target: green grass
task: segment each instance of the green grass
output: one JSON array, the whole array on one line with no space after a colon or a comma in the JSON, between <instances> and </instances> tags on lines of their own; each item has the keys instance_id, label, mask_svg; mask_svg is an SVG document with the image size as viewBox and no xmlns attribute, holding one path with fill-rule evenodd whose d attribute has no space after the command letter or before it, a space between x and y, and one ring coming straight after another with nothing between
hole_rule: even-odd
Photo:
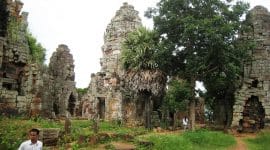
<instances>
[{"instance_id":1,"label":"green grass","mask_svg":"<svg viewBox=\"0 0 270 150\"><path fill-rule=\"evenodd\" d=\"M142 150L152 149L155 150L188 150L192 148L192 143L184 138L184 137L179 134L180 135L158 135L152 134L148 137L146 137L146 140L153 143L153 146L148 147L144 147L139 145L139 149ZM142 139L138 139L139 141Z\"/></svg>"},{"instance_id":2,"label":"green grass","mask_svg":"<svg viewBox=\"0 0 270 150\"><path fill-rule=\"evenodd\" d=\"M189 131L182 133L165 133L163 134L150 132L143 128L138 127L134 128L129 128L122 125L116 122L113 123L109 122L105 122L101 121L103 122L99 122L99 133L107 133L124 135L128 134L129 135L136 136L135 143L138 143L138 141L149 141L154 143L151 147L144 147L138 144L138 149L145 150L143 149L164 150L224 150L236 143L233 137L222 132L217 132L205 130L198 130L193 132ZM27 139L27 132L32 128L59 128L63 131L64 125L64 121L58 122L53 121L40 118L29 119L19 118L12 118L0 117L0 149L17 149L21 142ZM65 135L59 142L59 148L65 149L65 144L68 142L72 142L74 147L84 148L88 148L98 146L96 145L88 145L88 138L92 135L94 135L92 127L93 122L88 120L71 120L71 128L72 130L70 135ZM258 137L264 140L259 139L258 141L270 141L268 133L267 136L262 135ZM116 138L108 137L111 139L103 141L108 144L112 141L120 140ZM264 143L259 143L260 146L254 146L257 147L269 147L269 144L266 142ZM83 136L85 139L84 143L79 144L77 143L78 139ZM255 145L256 140L252 143Z\"/></svg>"},{"instance_id":3,"label":"green grass","mask_svg":"<svg viewBox=\"0 0 270 150\"><path fill-rule=\"evenodd\" d=\"M249 148L249 150L264 150L270 147L270 131L265 131L267 132L263 132L258 135L255 139L247 139L245 140Z\"/></svg>"},{"instance_id":4,"label":"green grass","mask_svg":"<svg viewBox=\"0 0 270 150\"><path fill-rule=\"evenodd\" d=\"M27 139L28 137L27 135L29 130L32 128L54 128L61 127L63 126L53 121L45 120L40 118L28 119L27 120L23 118L18 117L14 118L1 117L0 120L0 149L16 149L19 147L20 143Z\"/></svg>"},{"instance_id":5,"label":"green grass","mask_svg":"<svg viewBox=\"0 0 270 150\"><path fill-rule=\"evenodd\" d=\"M236 142L233 136L228 134L224 134L223 132L214 131L202 130L198 130L194 132L185 132L183 135L184 138L188 140L194 145L192 149L211 150L221 150L226 149L231 146L236 144Z\"/></svg>"},{"instance_id":6,"label":"green grass","mask_svg":"<svg viewBox=\"0 0 270 150\"><path fill-rule=\"evenodd\" d=\"M142 139L153 142L153 147L149 149L160 150L224 150L233 145L237 143L236 142L233 136L225 134L221 132L210 131L204 130L198 130L193 132L189 131L182 134L163 134L159 135L151 134L147 137L147 136L142 137ZM148 149L150 148L145 148L141 147L140 149Z\"/></svg>"},{"instance_id":7,"label":"green grass","mask_svg":"<svg viewBox=\"0 0 270 150\"><path fill-rule=\"evenodd\" d=\"M116 124L118 123L105 122L101 122L100 125L100 131L103 132L108 132L122 134L129 134L136 135L145 133L148 131L144 128L142 127L138 127L134 128L136 127L130 128L132 127L126 127L122 125Z\"/></svg>"}]
</instances>

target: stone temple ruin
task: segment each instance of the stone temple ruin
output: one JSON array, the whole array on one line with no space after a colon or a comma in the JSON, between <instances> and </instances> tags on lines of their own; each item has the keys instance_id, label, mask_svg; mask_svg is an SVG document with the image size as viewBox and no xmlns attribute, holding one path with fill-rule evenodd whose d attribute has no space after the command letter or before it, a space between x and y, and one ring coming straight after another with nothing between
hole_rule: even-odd
<instances>
[{"instance_id":1,"label":"stone temple ruin","mask_svg":"<svg viewBox=\"0 0 270 150\"><path fill-rule=\"evenodd\" d=\"M81 99L81 106L78 106L78 98L75 85L74 61L69 49L66 45L61 44L52 55L48 66L43 66L32 61L29 47L27 39L27 12L21 12L23 3L18 0L2 0L0 3L0 114L22 114L32 116L40 115L48 117L66 116L67 113L75 117L76 108L81 107L82 117L92 119L98 117L105 120L120 120L129 125L139 125L143 124L146 111L145 107L146 103L140 99L140 94L129 90L129 86L136 83L131 80L127 81L126 78L132 79L135 74L128 74L121 68L120 61L121 44L128 34L142 25L141 20L138 15L138 11L134 10L134 7L125 3L121 7L108 25L104 37L104 44L102 47L103 56L100 61L101 67L101 71L91 75L91 81L89 85L87 93ZM255 39L257 46L252 52L252 61L245 64L244 70L243 85L236 93L236 99L234 107L232 126L238 126L240 121L246 131L270 126L270 60L269 56L270 46L270 14L267 9L261 6L258 6L251 10L248 16L252 25L253 31L247 35ZM154 104L152 100L151 103L152 118L159 118ZM153 72L147 72L145 77L153 76ZM201 106L201 111L205 108Z\"/></svg>"},{"instance_id":2,"label":"stone temple ruin","mask_svg":"<svg viewBox=\"0 0 270 150\"><path fill-rule=\"evenodd\" d=\"M267 9L261 6L257 6L249 12L249 18L252 24L253 32L249 35L254 38L256 42L256 48L252 52L252 61L245 64L244 71L243 86L236 92L236 99L234 107L233 118L232 126L238 126L240 122L243 126L243 130L248 132L254 130L256 130L265 126L270 126L270 56L270 14Z\"/></svg>"},{"instance_id":3,"label":"stone temple ruin","mask_svg":"<svg viewBox=\"0 0 270 150\"><path fill-rule=\"evenodd\" d=\"M48 70L49 78L45 84L47 84L47 85L43 87L49 87L49 91L48 93L44 95L44 100L49 99L50 101L46 104L44 103L43 107L44 111L47 110L47 114L51 113L59 116L65 116L68 111L69 115L74 116L75 114L75 110L78 97L77 95L75 83L74 61L69 49L66 45L59 45L59 46L53 54L50 60L49 66Z\"/></svg>"},{"instance_id":4,"label":"stone temple ruin","mask_svg":"<svg viewBox=\"0 0 270 150\"><path fill-rule=\"evenodd\" d=\"M161 99L157 95L164 92L166 77L164 76L159 76L161 73L157 71L142 71L139 75L131 72L128 73L123 70L120 60L121 45L129 33L136 30L137 28L142 26L141 20L138 15L138 11L134 10L133 6L124 3L122 7L117 12L107 27L104 37L104 44L102 48L103 57L100 61L101 65L101 71L91 75L91 82L89 85L88 91L82 98L82 116L91 119L99 118L105 120L113 121L114 120L121 121L128 125L143 125L147 119L145 118L151 113L152 120L159 120L156 104ZM149 96L153 99L144 101L145 96ZM150 84L149 79L153 79ZM160 85L159 81L163 81ZM150 122L151 119L147 120Z\"/></svg>"},{"instance_id":5,"label":"stone temple ruin","mask_svg":"<svg viewBox=\"0 0 270 150\"><path fill-rule=\"evenodd\" d=\"M59 45L58 49L53 55L50 62L49 67L38 64L31 60L30 50L27 38L27 12L21 12L21 8L23 7L23 3L18 0L1 0L0 3L0 113L10 115L22 114L32 116L41 115L47 117L51 117L55 115L64 116L68 112L72 115L75 110L75 105L77 101L77 94L75 88L73 59L67 46L63 45Z\"/></svg>"},{"instance_id":6,"label":"stone temple ruin","mask_svg":"<svg viewBox=\"0 0 270 150\"><path fill-rule=\"evenodd\" d=\"M97 113L100 119L111 120L123 119L124 106L123 103L123 94L121 91L121 77L123 73L119 59L121 48L121 44L129 32L133 31L137 28L141 26L141 20L138 15L138 11L134 10L134 7L125 3L117 12L115 16L108 25L104 37L104 44L102 47L103 59L102 57L100 61L101 65L101 71L95 74L91 74L91 82L87 94L83 96L82 101L83 101L82 114L83 117L94 118ZM131 104L129 107L129 111L124 115L129 115L136 107Z\"/></svg>"}]
</instances>

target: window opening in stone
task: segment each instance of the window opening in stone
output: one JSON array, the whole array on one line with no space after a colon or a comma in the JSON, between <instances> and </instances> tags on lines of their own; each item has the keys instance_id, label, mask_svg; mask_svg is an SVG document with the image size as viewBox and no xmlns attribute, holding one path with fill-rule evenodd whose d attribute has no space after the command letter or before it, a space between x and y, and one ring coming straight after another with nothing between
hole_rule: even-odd
<instances>
[{"instance_id":1,"label":"window opening in stone","mask_svg":"<svg viewBox=\"0 0 270 150\"><path fill-rule=\"evenodd\" d=\"M7 89L8 90L12 90L12 83L8 83L4 82L2 83L2 87Z\"/></svg>"},{"instance_id":2,"label":"window opening in stone","mask_svg":"<svg viewBox=\"0 0 270 150\"><path fill-rule=\"evenodd\" d=\"M3 74L3 78L7 78L7 73L5 71Z\"/></svg>"},{"instance_id":3,"label":"window opening in stone","mask_svg":"<svg viewBox=\"0 0 270 150\"><path fill-rule=\"evenodd\" d=\"M254 80L253 82L252 80L252 87L253 87L257 88L258 86L259 81L258 80Z\"/></svg>"},{"instance_id":4,"label":"window opening in stone","mask_svg":"<svg viewBox=\"0 0 270 150\"><path fill-rule=\"evenodd\" d=\"M103 97L98 97L98 110L99 118L101 119L105 119L105 98Z\"/></svg>"},{"instance_id":5,"label":"window opening in stone","mask_svg":"<svg viewBox=\"0 0 270 150\"><path fill-rule=\"evenodd\" d=\"M53 106L53 110L55 113L55 115L58 115L59 113L59 107L58 106L54 101Z\"/></svg>"},{"instance_id":6,"label":"window opening in stone","mask_svg":"<svg viewBox=\"0 0 270 150\"><path fill-rule=\"evenodd\" d=\"M18 76L18 81L17 79L18 87L18 93L21 97L22 95L23 97L24 93L22 89L23 87L22 86L23 76L23 72L21 71Z\"/></svg>"}]
</instances>

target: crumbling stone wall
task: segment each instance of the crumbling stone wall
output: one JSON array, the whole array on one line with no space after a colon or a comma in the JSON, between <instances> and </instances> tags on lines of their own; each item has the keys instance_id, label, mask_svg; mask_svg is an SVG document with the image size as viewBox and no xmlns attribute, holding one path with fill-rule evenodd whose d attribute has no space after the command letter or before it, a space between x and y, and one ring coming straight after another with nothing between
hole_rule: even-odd
<instances>
[{"instance_id":1,"label":"crumbling stone wall","mask_svg":"<svg viewBox=\"0 0 270 150\"><path fill-rule=\"evenodd\" d=\"M70 54L67 46L63 45L59 45L59 47L52 57L49 67L31 62L31 57L27 39L27 12L21 12L23 4L20 0L1 0L0 3L0 61L0 114L12 115L21 114L32 116L43 115L46 117L51 117L54 111L58 115L66 116L66 112L69 112L72 116L77 100L77 94L75 86L74 77L75 75L72 55Z\"/></svg>"},{"instance_id":2,"label":"crumbling stone wall","mask_svg":"<svg viewBox=\"0 0 270 150\"><path fill-rule=\"evenodd\" d=\"M82 113L83 117L92 118L99 116L99 118L107 120L113 120L134 119L130 114L134 114L136 108L132 109L128 109L131 107L136 106L133 96L129 101L123 102L127 99L121 88L124 88L121 83L122 81L123 70L119 61L120 54L121 50L121 44L129 32L133 31L137 28L141 26L141 20L138 15L138 11L134 10L134 7L125 3L124 3L113 18L106 28L106 32L104 36L104 45L102 46L102 50L103 56L100 61L101 65L101 71L95 74L91 74L91 81L87 94L83 96L82 100L84 104L83 105ZM126 104L130 102L134 104Z\"/></svg>"},{"instance_id":3,"label":"crumbling stone wall","mask_svg":"<svg viewBox=\"0 0 270 150\"><path fill-rule=\"evenodd\" d=\"M247 19L251 22L253 30L251 33L247 34L250 38L254 38L256 42L256 48L252 52L252 61L245 64L244 71L243 84L241 88L237 91L236 95L236 99L234 107L232 126L238 126L240 122L246 131L255 130L261 128L265 126L270 126L270 70L270 14L267 9L261 6L257 6L250 11Z\"/></svg>"},{"instance_id":4,"label":"crumbling stone wall","mask_svg":"<svg viewBox=\"0 0 270 150\"><path fill-rule=\"evenodd\" d=\"M19 0L15 1L9 0L4 0L0 2L2 4L0 14L3 20L0 20L1 27L0 48L0 107L1 113L12 113L10 114L22 113L26 111L27 107L30 108L32 95L31 90L32 85L29 85L29 79L24 76L28 72L32 70L31 66L29 62L29 49L27 40L26 36L27 26L27 13L23 12L21 14L21 9L23 5Z\"/></svg>"},{"instance_id":5,"label":"crumbling stone wall","mask_svg":"<svg viewBox=\"0 0 270 150\"><path fill-rule=\"evenodd\" d=\"M75 115L75 108L77 100L77 94L75 85L76 85L75 81L74 62L72 54L71 54L69 49L66 45L60 44L50 59L50 61L48 71L48 76L46 80L45 80L47 84L48 88L47 90L48 90L44 96L44 103L43 110L48 112L44 114L46 114L50 115L51 112L55 113L55 115L60 116L66 116L67 111L70 115Z\"/></svg>"}]
</instances>

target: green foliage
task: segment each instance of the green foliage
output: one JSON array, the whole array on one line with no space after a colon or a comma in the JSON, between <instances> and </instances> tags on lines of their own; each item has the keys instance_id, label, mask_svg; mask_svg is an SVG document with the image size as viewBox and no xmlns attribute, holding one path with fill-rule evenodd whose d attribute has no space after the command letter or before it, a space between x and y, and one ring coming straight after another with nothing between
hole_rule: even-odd
<instances>
[{"instance_id":1,"label":"green foliage","mask_svg":"<svg viewBox=\"0 0 270 150\"><path fill-rule=\"evenodd\" d=\"M166 107L169 111L173 112L180 111L186 111L187 105L188 107L188 102L192 95L190 90L190 86L187 81L181 80L176 80L174 79L170 81L168 85L168 89L165 96L163 104L163 107Z\"/></svg>"},{"instance_id":2,"label":"green foliage","mask_svg":"<svg viewBox=\"0 0 270 150\"><path fill-rule=\"evenodd\" d=\"M173 67L169 72L177 75L191 83L191 91L194 91L195 85L195 81L203 81L207 91L211 91L211 95L207 95L213 99L215 93L221 94L226 93L228 99L231 100L227 102L231 105L233 102L231 93L234 93L234 85L242 74L243 62L247 60L248 56L248 51L253 48L252 42L242 36L236 36L241 33L245 32L249 29L241 18L248 11L249 5L243 2L229 3L232 1L212 0L161 0L158 4L156 9L150 9L146 14L154 19L154 29L160 36L159 42L163 45L163 50L170 54L171 59L167 64ZM191 128L193 129L194 117L191 118ZM229 105L224 105L224 106L227 111ZM193 97L191 100L195 100L195 94L193 93ZM223 91L228 89L228 86L233 86L227 91ZM214 88L218 86L218 90ZM215 86L213 88L209 86Z\"/></svg>"},{"instance_id":3,"label":"green foliage","mask_svg":"<svg viewBox=\"0 0 270 150\"><path fill-rule=\"evenodd\" d=\"M88 88L76 88L77 92L79 95L83 95L87 93Z\"/></svg>"},{"instance_id":4,"label":"green foliage","mask_svg":"<svg viewBox=\"0 0 270 150\"><path fill-rule=\"evenodd\" d=\"M7 24L7 34L8 40L10 43L14 43L18 42L19 36L18 34L20 29L20 23L19 23L17 18L14 16L9 16L9 18Z\"/></svg>"},{"instance_id":5,"label":"green foliage","mask_svg":"<svg viewBox=\"0 0 270 150\"><path fill-rule=\"evenodd\" d=\"M100 122L100 128L101 132L106 132L126 135L126 134L135 136L138 135L143 135L136 138L139 140L143 139L148 140L154 143L153 147L150 149L165 150L173 150L184 149L189 150L201 149L214 150L225 149L235 143L232 136L225 134L221 132L216 132L204 130L198 130L194 132L186 132L183 134L164 134L158 135L154 133L148 134L149 132L143 128L129 128L122 126L120 126L116 123ZM27 139L28 130L34 127L37 128L53 128L57 127L63 129L63 124L58 123L49 121L41 118L35 118L28 120L24 120L21 118L10 118L0 117L0 148L10 150L19 148L20 143ZM91 121L87 120L72 120L72 136L66 135L60 139L60 143L63 147L67 142L72 142L72 148L76 149L80 148L87 147L87 137L85 143L79 144L73 141L77 141L81 136L86 137L93 135L93 132L90 131L89 125L91 125ZM269 133L262 136L263 137L256 141L269 141ZM117 139L112 139L112 137L106 141L100 141L103 142L108 142L112 140L119 140ZM261 143L258 144L261 146L266 146ZM145 149L145 147L141 147L138 149Z\"/></svg>"},{"instance_id":6,"label":"green foliage","mask_svg":"<svg viewBox=\"0 0 270 150\"><path fill-rule=\"evenodd\" d=\"M81 94L85 94L87 92L88 88L76 88L77 92Z\"/></svg>"},{"instance_id":7,"label":"green foliage","mask_svg":"<svg viewBox=\"0 0 270 150\"><path fill-rule=\"evenodd\" d=\"M111 122L101 122L100 126L100 130L103 131L108 132L108 131L121 134L131 134L136 135L145 133L148 131L145 128L141 127L132 128L123 126L119 126L119 125L116 121L115 123Z\"/></svg>"},{"instance_id":8,"label":"green foliage","mask_svg":"<svg viewBox=\"0 0 270 150\"><path fill-rule=\"evenodd\" d=\"M46 49L42 47L42 45L41 44L37 42L36 38L35 37L34 38L32 34L28 32L26 36L27 38L28 43L30 51L30 55L32 56L32 61L36 62L40 64L44 64L45 60L46 53Z\"/></svg>"},{"instance_id":9,"label":"green foliage","mask_svg":"<svg viewBox=\"0 0 270 150\"><path fill-rule=\"evenodd\" d=\"M121 57L121 61L125 69L141 70L144 69L156 69L158 66L158 64L155 57L156 57L157 45L157 41L154 39L157 38L156 33L145 28L145 27L141 27L139 28L133 32L129 33L127 38L122 45Z\"/></svg>"},{"instance_id":10,"label":"green foliage","mask_svg":"<svg viewBox=\"0 0 270 150\"><path fill-rule=\"evenodd\" d=\"M267 132L263 132L258 135L255 139L247 139L246 141L250 150L264 150L268 147L269 149L270 145L270 133L269 131Z\"/></svg>"},{"instance_id":11,"label":"green foliage","mask_svg":"<svg viewBox=\"0 0 270 150\"><path fill-rule=\"evenodd\" d=\"M192 147L192 143L185 139L179 134L175 134L177 135L153 135L146 138L147 140L153 142L153 146L151 147L142 147L142 146L138 149L145 150L149 149L160 150L190 150Z\"/></svg>"},{"instance_id":12,"label":"green foliage","mask_svg":"<svg viewBox=\"0 0 270 150\"><path fill-rule=\"evenodd\" d=\"M232 135L225 134L221 132L211 131L201 129L193 132L192 131L184 133L183 137L191 142L195 149L197 148L208 149L214 149L218 148L220 149L228 147L237 143Z\"/></svg>"},{"instance_id":13,"label":"green foliage","mask_svg":"<svg viewBox=\"0 0 270 150\"><path fill-rule=\"evenodd\" d=\"M233 145L237 143L236 142L233 137L233 136L225 134L221 132L217 132L204 130L197 130L193 132L189 131L182 134L167 134L169 135L164 134L160 135L150 134L150 136L145 136L140 138L153 142L153 147L149 149L162 150L199 150L197 149L204 150L224 150ZM143 147L142 147L139 149L147 149Z\"/></svg>"},{"instance_id":14,"label":"green foliage","mask_svg":"<svg viewBox=\"0 0 270 150\"><path fill-rule=\"evenodd\" d=\"M200 79L213 72L218 70L220 71L225 70L229 72L240 69L239 62L242 62L243 56L246 56L245 51L247 47L242 47L247 44L247 42L239 41L236 35L242 31L243 27L242 22L240 17L247 11L248 5L242 2L237 2L234 6L225 1L215 0L211 1L197 0L161 0L156 11L158 14L152 16L154 20L155 30L162 36L161 41L166 45L168 53L172 54L172 57L178 57L180 62L174 67L180 67L182 71L180 73L187 78L196 77L196 79Z\"/></svg>"},{"instance_id":15,"label":"green foliage","mask_svg":"<svg viewBox=\"0 0 270 150\"><path fill-rule=\"evenodd\" d=\"M62 126L54 122L49 121L39 118L37 119L23 120L23 118L11 118L1 117L0 122L0 149L1 147L1 146L8 150L16 149L19 147L20 143L28 139L28 131L32 128L51 128L60 127Z\"/></svg>"}]
</instances>

